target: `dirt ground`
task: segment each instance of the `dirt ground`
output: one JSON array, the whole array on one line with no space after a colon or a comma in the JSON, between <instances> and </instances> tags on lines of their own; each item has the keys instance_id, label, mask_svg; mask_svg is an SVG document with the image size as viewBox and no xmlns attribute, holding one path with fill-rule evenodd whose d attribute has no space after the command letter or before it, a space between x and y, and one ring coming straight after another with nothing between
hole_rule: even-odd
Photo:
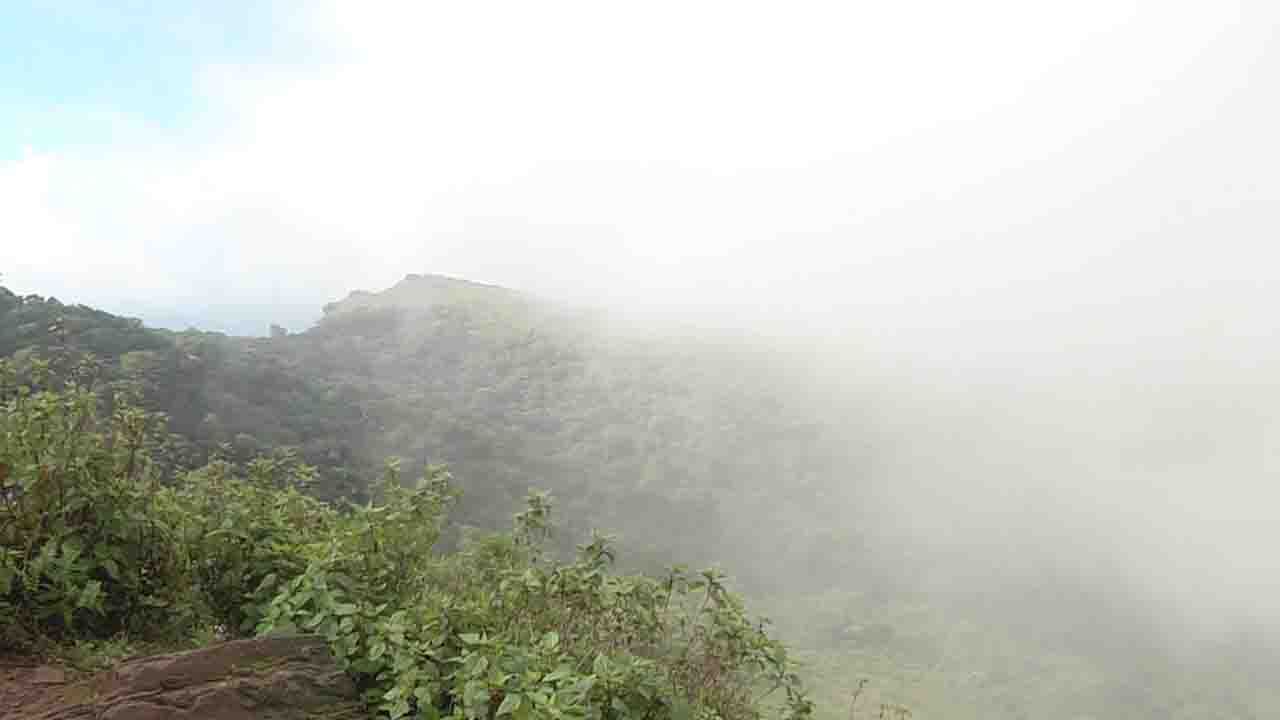
<instances>
[{"instance_id":1,"label":"dirt ground","mask_svg":"<svg viewBox=\"0 0 1280 720\"><path fill-rule=\"evenodd\" d=\"M43 665L36 659L11 656L0 656L0 720L14 720L35 714L39 708L45 708L66 702L65 694L69 684L77 679L75 673L54 665Z\"/></svg>"}]
</instances>

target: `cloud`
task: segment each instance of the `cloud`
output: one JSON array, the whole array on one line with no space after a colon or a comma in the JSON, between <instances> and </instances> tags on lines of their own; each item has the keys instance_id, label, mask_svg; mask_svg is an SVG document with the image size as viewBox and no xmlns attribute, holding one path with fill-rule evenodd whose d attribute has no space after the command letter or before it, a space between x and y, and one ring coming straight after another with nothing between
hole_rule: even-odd
<instances>
[{"instance_id":1,"label":"cloud","mask_svg":"<svg viewBox=\"0 0 1280 720\"><path fill-rule=\"evenodd\" d=\"M1094 2L1059 11L996 0L971 4L660 2L627 8L590 3L281 3L274 16L282 44L306 51L247 63L210 63L191 79L202 113L181 129L140 128L112 144L38 153L0 167L20 211L3 220L14 236L30 237L12 261L11 282L103 302L143 296L180 303L199 297L320 304L352 289L385 287L407 272L444 271L562 296L681 308L742 309L832 318L887 314L894 326L934 328L948 314L957 323L1027 321L1007 300L1043 311L1077 305L1085 278L1104 299L1160 292L1203 270L1205 236L1256 257L1255 228L1278 193L1261 160L1278 155L1269 131L1277 109L1258 83L1277 62L1258 21L1276 14L1264 4ZM1217 283L1237 280L1257 263L1216 264ZM1156 253L1173 258L1168 269L1147 262Z\"/></svg>"}]
</instances>

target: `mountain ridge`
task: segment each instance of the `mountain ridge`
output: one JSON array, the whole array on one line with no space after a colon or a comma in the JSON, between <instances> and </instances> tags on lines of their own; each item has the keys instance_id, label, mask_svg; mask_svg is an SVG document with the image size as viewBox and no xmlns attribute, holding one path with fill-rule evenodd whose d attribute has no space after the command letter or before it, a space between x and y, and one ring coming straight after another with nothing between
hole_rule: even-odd
<instances>
[{"instance_id":1,"label":"mountain ridge","mask_svg":"<svg viewBox=\"0 0 1280 720\"><path fill-rule=\"evenodd\" d=\"M136 386L151 409L165 412L176 435L174 462L197 463L219 454L243 463L275 448L292 447L321 471L314 490L322 497L362 499L388 456L398 458L407 474L434 463L447 463L464 482L463 518L482 527L500 526L530 487L546 487L567 498L570 537L595 525L619 529L629 541L651 548L654 563L671 554L698 560L727 560L764 540L741 520L747 508L773 507L780 523L795 524L797 539L809 536L809 517L825 512L804 490L837 466L843 450L829 441L809 409L785 400L773 361L757 347L609 333L599 314L569 308L503 287L440 275L411 274L381 292L356 291L331 304L311 329L264 338L147 328L142 322L36 297L0 308L0 356L64 352L98 355L113 387ZM39 329L60 318L61 336ZM794 552L805 554L812 539L799 542Z\"/></svg>"}]
</instances>

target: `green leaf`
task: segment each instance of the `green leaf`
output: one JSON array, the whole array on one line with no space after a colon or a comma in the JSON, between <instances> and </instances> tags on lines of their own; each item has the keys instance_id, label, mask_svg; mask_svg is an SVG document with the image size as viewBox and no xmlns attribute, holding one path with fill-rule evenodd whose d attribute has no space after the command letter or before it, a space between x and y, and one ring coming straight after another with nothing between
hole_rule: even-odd
<instances>
[{"instance_id":1,"label":"green leaf","mask_svg":"<svg viewBox=\"0 0 1280 720\"><path fill-rule=\"evenodd\" d=\"M418 714L421 720L439 720L440 716L438 710L430 700L425 700L419 697L418 708Z\"/></svg>"},{"instance_id":2,"label":"green leaf","mask_svg":"<svg viewBox=\"0 0 1280 720\"><path fill-rule=\"evenodd\" d=\"M77 538L70 538L63 543L62 550L62 558L64 563L68 565L72 564L80 557L83 552L83 546Z\"/></svg>"},{"instance_id":3,"label":"green leaf","mask_svg":"<svg viewBox=\"0 0 1280 720\"><path fill-rule=\"evenodd\" d=\"M96 580L90 580L84 587L81 592L77 601L77 607L82 608L97 609L99 599L101 595L101 583Z\"/></svg>"},{"instance_id":4,"label":"green leaf","mask_svg":"<svg viewBox=\"0 0 1280 720\"><path fill-rule=\"evenodd\" d=\"M272 572L265 576L261 581L253 593L257 594L262 592L268 588L274 586L278 578L276 573Z\"/></svg>"},{"instance_id":5,"label":"green leaf","mask_svg":"<svg viewBox=\"0 0 1280 720\"><path fill-rule=\"evenodd\" d=\"M378 639L373 642L370 647L368 657L372 661L377 661L385 654L387 647L385 641L381 639Z\"/></svg>"},{"instance_id":6,"label":"green leaf","mask_svg":"<svg viewBox=\"0 0 1280 720\"><path fill-rule=\"evenodd\" d=\"M410 709L410 705L407 699L402 698L394 703L392 705L388 710L390 717L394 720L403 717L409 713Z\"/></svg>"},{"instance_id":7,"label":"green leaf","mask_svg":"<svg viewBox=\"0 0 1280 720\"><path fill-rule=\"evenodd\" d=\"M258 635L271 634L296 634L299 629L295 623L291 620L285 619L272 624L266 622L260 623L256 631Z\"/></svg>"},{"instance_id":8,"label":"green leaf","mask_svg":"<svg viewBox=\"0 0 1280 720\"><path fill-rule=\"evenodd\" d=\"M496 715L501 716L512 713L519 709L523 701L523 696L518 693L509 693L504 698L497 711Z\"/></svg>"},{"instance_id":9,"label":"green leaf","mask_svg":"<svg viewBox=\"0 0 1280 720\"><path fill-rule=\"evenodd\" d=\"M552 683L560 681L572 675L573 671L572 668L565 667L561 667L543 677L543 681Z\"/></svg>"},{"instance_id":10,"label":"green leaf","mask_svg":"<svg viewBox=\"0 0 1280 720\"><path fill-rule=\"evenodd\" d=\"M672 701L671 720L692 720L694 715L693 706L684 699L677 697Z\"/></svg>"}]
</instances>

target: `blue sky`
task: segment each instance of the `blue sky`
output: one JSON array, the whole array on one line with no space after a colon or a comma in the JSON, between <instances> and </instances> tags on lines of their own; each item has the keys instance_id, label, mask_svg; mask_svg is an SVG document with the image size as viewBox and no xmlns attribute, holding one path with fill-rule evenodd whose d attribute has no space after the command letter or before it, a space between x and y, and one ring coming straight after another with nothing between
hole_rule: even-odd
<instances>
[{"instance_id":1,"label":"blue sky","mask_svg":"<svg viewBox=\"0 0 1280 720\"><path fill-rule=\"evenodd\" d=\"M179 130L201 118L201 100L195 90L196 77L203 67L219 62L258 63L282 52L270 3L239 0L194 3L129 1L123 2L64 1L49 2L9 0L0 11L0 151L0 160L16 158L26 148L39 152L117 141L116 133L149 130Z\"/></svg>"}]
</instances>

